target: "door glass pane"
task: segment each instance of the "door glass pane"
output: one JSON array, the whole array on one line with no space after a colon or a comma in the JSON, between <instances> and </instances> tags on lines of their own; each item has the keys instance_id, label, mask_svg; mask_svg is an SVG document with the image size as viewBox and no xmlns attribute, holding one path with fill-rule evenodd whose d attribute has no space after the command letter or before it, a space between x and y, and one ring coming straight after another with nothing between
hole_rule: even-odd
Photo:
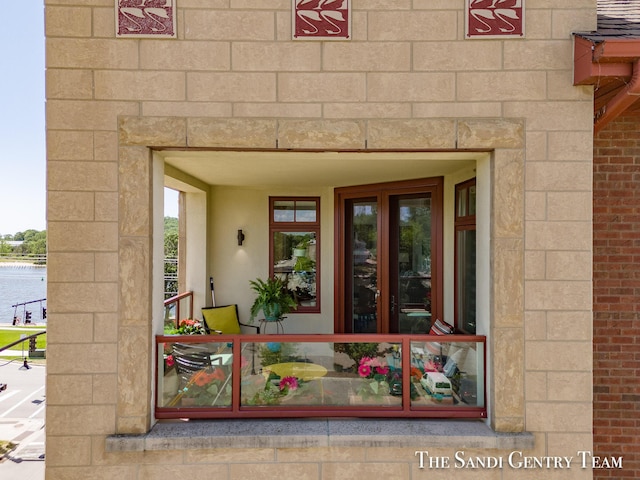
<instances>
[{"instance_id":1,"label":"door glass pane","mask_svg":"<svg viewBox=\"0 0 640 480\"><path fill-rule=\"evenodd\" d=\"M397 275L398 281L397 290L397 297L393 292L390 300L391 316L391 323L394 324L394 317L397 317L398 333L428 333L431 321L431 202L430 195L426 194L421 196L399 197L397 204L397 217L398 221L397 232Z\"/></svg>"},{"instance_id":2,"label":"door glass pane","mask_svg":"<svg viewBox=\"0 0 640 480\"><path fill-rule=\"evenodd\" d=\"M377 333L377 312L376 308L377 276L377 219L378 209L376 200L366 201L352 202L350 239L351 243L351 260L350 258L352 276L351 281L351 299L352 311L351 320L353 333Z\"/></svg>"},{"instance_id":3,"label":"door glass pane","mask_svg":"<svg viewBox=\"0 0 640 480\"><path fill-rule=\"evenodd\" d=\"M457 232L457 306L459 327L464 331L471 334L476 334L476 230L461 230Z\"/></svg>"}]
</instances>

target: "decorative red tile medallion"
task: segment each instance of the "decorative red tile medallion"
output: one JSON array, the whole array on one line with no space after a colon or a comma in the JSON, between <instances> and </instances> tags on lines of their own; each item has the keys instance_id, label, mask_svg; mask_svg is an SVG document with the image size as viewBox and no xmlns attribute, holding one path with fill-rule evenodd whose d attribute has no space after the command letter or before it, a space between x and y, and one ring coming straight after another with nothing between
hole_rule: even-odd
<instances>
[{"instance_id":1,"label":"decorative red tile medallion","mask_svg":"<svg viewBox=\"0 0 640 480\"><path fill-rule=\"evenodd\" d=\"M121 37L131 37L135 36L146 37L176 37L175 20L175 0L116 0L116 36Z\"/></svg>"},{"instance_id":2,"label":"decorative red tile medallion","mask_svg":"<svg viewBox=\"0 0 640 480\"><path fill-rule=\"evenodd\" d=\"M525 0L466 0L466 38L516 37L524 37L524 6Z\"/></svg>"},{"instance_id":3,"label":"decorative red tile medallion","mask_svg":"<svg viewBox=\"0 0 640 480\"><path fill-rule=\"evenodd\" d=\"M294 39L344 40L351 38L351 0L293 0L293 6L292 10L293 16L293 21L292 30Z\"/></svg>"}]
</instances>

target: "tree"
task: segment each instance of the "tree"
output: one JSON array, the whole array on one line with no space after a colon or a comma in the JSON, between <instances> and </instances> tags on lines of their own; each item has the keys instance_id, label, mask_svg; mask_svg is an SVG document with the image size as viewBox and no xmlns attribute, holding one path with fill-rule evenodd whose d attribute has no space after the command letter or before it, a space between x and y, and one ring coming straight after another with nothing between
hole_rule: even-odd
<instances>
[{"instance_id":1,"label":"tree","mask_svg":"<svg viewBox=\"0 0 640 480\"><path fill-rule=\"evenodd\" d=\"M13 250L11 246L4 240L6 239L1 239L0 242L0 254L8 254L12 253Z\"/></svg>"},{"instance_id":2,"label":"tree","mask_svg":"<svg viewBox=\"0 0 640 480\"><path fill-rule=\"evenodd\" d=\"M18 232L13 235L3 235L0 239L0 253L32 256L41 255L46 255L47 251L47 235L46 230L40 231L33 229L29 229L23 232ZM8 243L9 241L23 242L18 245L13 246Z\"/></svg>"},{"instance_id":3,"label":"tree","mask_svg":"<svg viewBox=\"0 0 640 480\"><path fill-rule=\"evenodd\" d=\"M25 239L23 245L23 250L25 254L32 255L45 255L47 250L47 240L46 231L27 230L25 233Z\"/></svg>"},{"instance_id":4,"label":"tree","mask_svg":"<svg viewBox=\"0 0 640 480\"><path fill-rule=\"evenodd\" d=\"M177 262L178 252L179 226L177 217L164 217L164 258L165 298L168 298L178 293L178 284L177 280L178 268Z\"/></svg>"}]
</instances>

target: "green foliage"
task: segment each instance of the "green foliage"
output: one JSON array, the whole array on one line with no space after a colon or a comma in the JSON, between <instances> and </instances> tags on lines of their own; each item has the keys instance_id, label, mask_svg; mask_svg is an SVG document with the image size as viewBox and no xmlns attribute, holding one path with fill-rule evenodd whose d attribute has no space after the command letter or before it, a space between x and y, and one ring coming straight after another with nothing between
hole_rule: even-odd
<instances>
[{"instance_id":1,"label":"green foliage","mask_svg":"<svg viewBox=\"0 0 640 480\"><path fill-rule=\"evenodd\" d=\"M12 235L3 235L0 241L0 253L4 254L27 255L45 255L47 252L47 235L46 230L40 231L30 229L23 232L18 232ZM21 245L12 246L6 243L10 241L22 241Z\"/></svg>"},{"instance_id":2,"label":"green foliage","mask_svg":"<svg viewBox=\"0 0 640 480\"><path fill-rule=\"evenodd\" d=\"M179 234L178 219L173 217L164 217L164 254L166 258L177 258L178 252L178 242Z\"/></svg>"},{"instance_id":3,"label":"green foliage","mask_svg":"<svg viewBox=\"0 0 640 480\"><path fill-rule=\"evenodd\" d=\"M11 441L0 440L0 458L1 458L5 455L13 450L17 447L17 444L10 442Z\"/></svg>"},{"instance_id":4,"label":"green foliage","mask_svg":"<svg viewBox=\"0 0 640 480\"><path fill-rule=\"evenodd\" d=\"M7 244L5 239L1 239L0 242L0 254L9 254L13 253L13 248L8 243Z\"/></svg>"},{"instance_id":5,"label":"green foliage","mask_svg":"<svg viewBox=\"0 0 640 480\"><path fill-rule=\"evenodd\" d=\"M307 249L309 246L311 241L311 237L310 236L305 234L298 242L296 246L296 248L301 249Z\"/></svg>"},{"instance_id":6,"label":"green foliage","mask_svg":"<svg viewBox=\"0 0 640 480\"><path fill-rule=\"evenodd\" d=\"M310 272L314 271L315 267L315 261L307 257L298 257L294 266L294 271L298 272L302 271L306 272Z\"/></svg>"},{"instance_id":7,"label":"green foliage","mask_svg":"<svg viewBox=\"0 0 640 480\"><path fill-rule=\"evenodd\" d=\"M181 319L178 323L178 328L175 328L175 325L169 325L165 324L164 329L164 335L191 335L204 334L206 333L204 327L200 321L192 319Z\"/></svg>"},{"instance_id":8,"label":"green foliage","mask_svg":"<svg viewBox=\"0 0 640 480\"><path fill-rule=\"evenodd\" d=\"M377 356L379 353L379 343L365 343L359 342L357 343L334 343L334 350L337 352L341 352L346 353L349 357L355 361L355 369L360 364L360 360L364 357L368 357L372 358Z\"/></svg>"},{"instance_id":9,"label":"green foliage","mask_svg":"<svg viewBox=\"0 0 640 480\"><path fill-rule=\"evenodd\" d=\"M271 383L267 382L264 389L257 391L251 399L247 403L250 405L275 405L279 404L281 399L282 395L279 389L273 385Z\"/></svg>"},{"instance_id":10,"label":"green foliage","mask_svg":"<svg viewBox=\"0 0 640 480\"><path fill-rule=\"evenodd\" d=\"M172 217L164 217L164 255L165 259L177 259L178 255L179 223L178 218ZM177 281L172 279L177 278L177 261L173 262L164 262L164 273L165 279L170 278L169 280L165 280L165 287L166 297L169 297L178 293L178 288Z\"/></svg>"},{"instance_id":11,"label":"green foliage","mask_svg":"<svg viewBox=\"0 0 640 480\"><path fill-rule=\"evenodd\" d=\"M259 278L258 279L249 281L252 290L258 294L251 308L251 321L263 310L266 316L271 316L270 313L274 311L274 306L279 306L279 312L273 312L279 317L298 307L293 297L282 280L276 277L272 277L265 281Z\"/></svg>"},{"instance_id":12,"label":"green foliage","mask_svg":"<svg viewBox=\"0 0 640 480\"><path fill-rule=\"evenodd\" d=\"M301 360L297 354L297 345L289 342L269 342L260 347L259 352L262 366L291 362L297 362Z\"/></svg>"}]
</instances>

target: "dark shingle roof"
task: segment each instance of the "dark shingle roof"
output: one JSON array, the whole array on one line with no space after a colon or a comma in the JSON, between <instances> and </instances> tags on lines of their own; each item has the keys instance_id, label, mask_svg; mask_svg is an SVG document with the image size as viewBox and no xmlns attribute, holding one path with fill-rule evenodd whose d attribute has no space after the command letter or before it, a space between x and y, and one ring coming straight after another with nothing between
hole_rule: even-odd
<instances>
[{"instance_id":1,"label":"dark shingle roof","mask_svg":"<svg viewBox=\"0 0 640 480\"><path fill-rule=\"evenodd\" d=\"M597 31L581 33L579 35L593 40L611 38L640 38L640 0L598 0L597 5Z\"/></svg>"}]
</instances>

